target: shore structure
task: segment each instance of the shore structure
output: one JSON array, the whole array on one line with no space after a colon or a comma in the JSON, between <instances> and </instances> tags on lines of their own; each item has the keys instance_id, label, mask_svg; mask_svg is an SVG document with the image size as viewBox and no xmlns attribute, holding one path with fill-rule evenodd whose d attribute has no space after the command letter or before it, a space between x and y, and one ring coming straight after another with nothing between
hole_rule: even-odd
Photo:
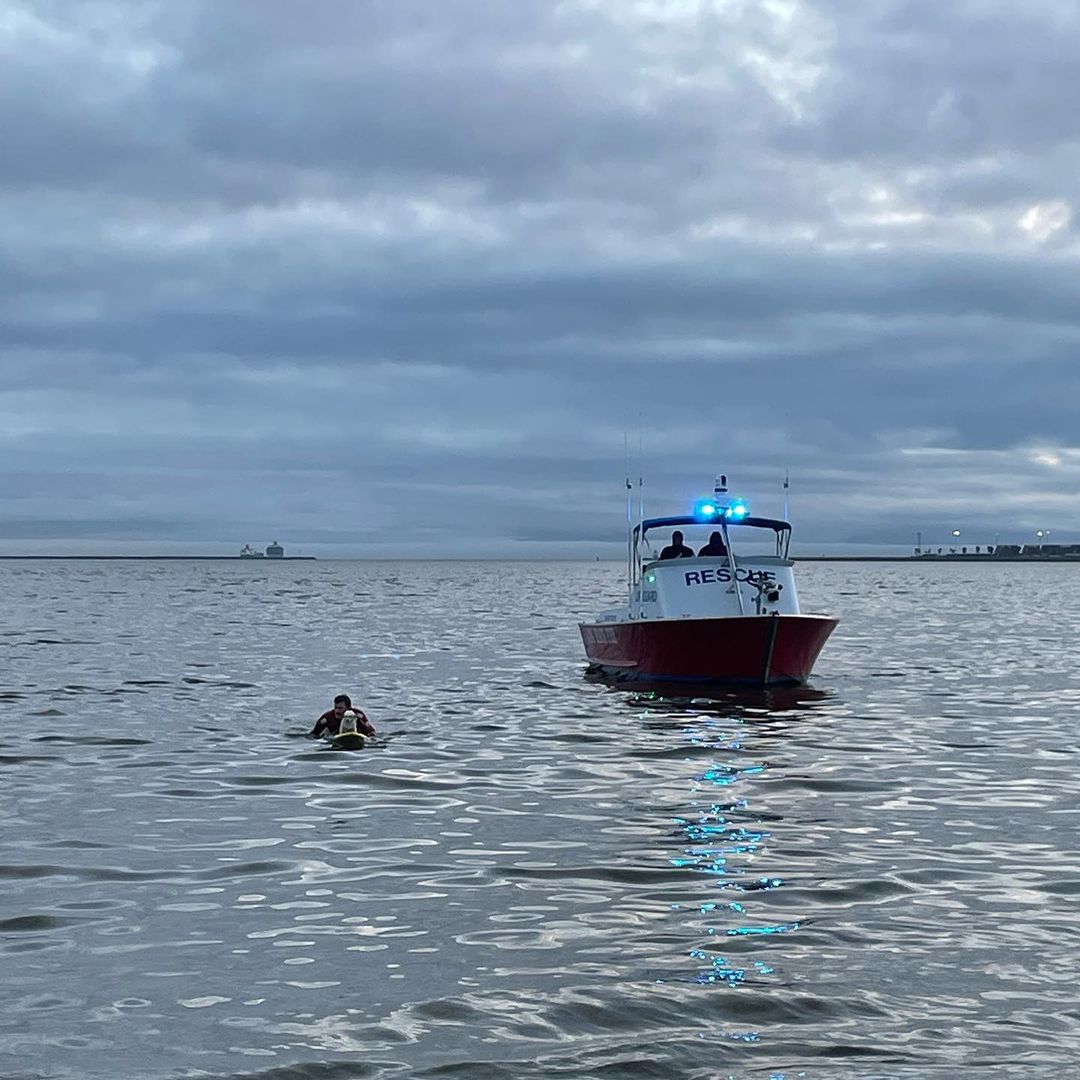
<instances>
[{"instance_id":1,"label":"shore structure","mask_svg":"<svg viewBox=\"0 0 1080 1080\"><path fill-rule=\"evenodd\" d=\"M995 548L972 551L966 549L934 551L921 550L909 555L793 555L793 560L797 562L894 562L905 563L956 562L992 564L1001 563L1065 563L1080 562L1080 545L1052 545L1053 550L1046 550L1048 545L999 545Z\"/></svg>"},{"instance_id":2,"label":"shore structure","mask_svg":"<svg viewBox=\"0 0 1080 1080\"><path fill-rule=\"evenodd\" d=\"M956 559L986 561L1080 561L1080 544L997 544L984 546L976 545L973 550L968 546L960 547L916 548L912 556L915 560L952 560Z\"/></svg>"}]
</instances>

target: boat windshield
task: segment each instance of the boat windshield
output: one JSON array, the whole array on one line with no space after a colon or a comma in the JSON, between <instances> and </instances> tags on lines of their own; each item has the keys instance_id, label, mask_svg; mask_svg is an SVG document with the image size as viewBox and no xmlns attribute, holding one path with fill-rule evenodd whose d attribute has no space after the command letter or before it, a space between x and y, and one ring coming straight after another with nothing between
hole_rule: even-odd
<instances>
[{"instance_id":1,"label":"boat windshield","mask_svg":"<svg viewBox=\"0 0 1080 1080\"><path fill-rule=\"evenodd\" d=\"M742 556L769 556L787 560L792 526L785 521L774 519L747 517L739 519L703 520L695 515L645 519L633 528L628 553L629 584L631 589L639 582L644 568L655 561L688 556L734 560L737 551Z\"/></svg>"}]
</instances>

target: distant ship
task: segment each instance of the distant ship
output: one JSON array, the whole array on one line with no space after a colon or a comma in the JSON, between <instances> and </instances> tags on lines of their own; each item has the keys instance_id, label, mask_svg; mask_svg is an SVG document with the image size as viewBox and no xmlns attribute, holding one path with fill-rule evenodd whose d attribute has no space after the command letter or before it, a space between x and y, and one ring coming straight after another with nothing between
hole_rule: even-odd
<instances>
[{"instance_id":1,"label":"distant ship","mask_svg":"<svg viewBox=\"0 0 1080 1080\"><path fill-rule=\"evenodd\" d=\"M284 547L276 539L266 547L265 551L254 548L249 544L245 544L238 554L241 559L262 559L267 558L281 560L285 559L294 560L313 560L315 556L298 555L286 556Z\"/></svg>"},{"instance_id":2,"label":"distant ship","mask_svg":"<svg viewBox=\"0 0 1080 1080\"><path fill-rule=\"evenodd\" d=\"M240 550L240 558L285 558L285 550L279 542L275 540L268 547L266 552L262 552L247 542Z\"/></svg>"}]
</instances>

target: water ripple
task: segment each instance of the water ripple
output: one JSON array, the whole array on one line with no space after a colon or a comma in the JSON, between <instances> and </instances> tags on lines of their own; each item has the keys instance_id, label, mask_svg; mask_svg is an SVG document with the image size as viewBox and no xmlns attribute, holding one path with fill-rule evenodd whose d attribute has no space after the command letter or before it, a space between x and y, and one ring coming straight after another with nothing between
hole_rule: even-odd
<instances>
[{"instance_id":1,"label":"water ripple","mask_svg":"<svg viewBox=\"0 0 1080 1080\"><path fill-rule=\"evenodd\" d=\"M800 586L807 607L837 607L844 618L809 689L709 696L698 687L615 689L584 679L574 622L619 594L619 568L603 564L35 564L2 564L4 672L0 695L4 898L0 899L0 1072L4 1077L277 1080L365 1077L847 1080L1066 1076L1080 1055L1080 997L1075 988L1080 808L1075 739L1080 683L1069 648L1080 627L1080 598L1063 567L808 565ZM379 728L377 743L356 754L335 753L302 737L335 691L355 692Z\"/></svg>"}]
</instances>

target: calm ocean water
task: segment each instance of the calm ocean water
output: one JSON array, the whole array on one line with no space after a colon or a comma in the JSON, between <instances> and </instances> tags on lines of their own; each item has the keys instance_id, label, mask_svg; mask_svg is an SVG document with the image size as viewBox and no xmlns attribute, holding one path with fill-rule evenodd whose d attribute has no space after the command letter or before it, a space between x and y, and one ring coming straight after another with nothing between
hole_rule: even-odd
<instances>
[{"instance_id":1,"label":"calm ocean water","mask_svg":"<svg viewBox=\"0 0 1080 1080\"><path fill-rule=\"evenodd\" d=\"M0 562L0 1076L7 1078L605 1078L713 1078L1069 1077L1080 1074L1080 673L1080 566L803 564L798 570L804 606L842 616L809 690L719 700L664 700L587 683L575 622L619 596L622 566L609 563ZM360 753L338 753L300 737L339 690L354 693L379 728L379 744Z\"/></svg>"}]
</instances>

